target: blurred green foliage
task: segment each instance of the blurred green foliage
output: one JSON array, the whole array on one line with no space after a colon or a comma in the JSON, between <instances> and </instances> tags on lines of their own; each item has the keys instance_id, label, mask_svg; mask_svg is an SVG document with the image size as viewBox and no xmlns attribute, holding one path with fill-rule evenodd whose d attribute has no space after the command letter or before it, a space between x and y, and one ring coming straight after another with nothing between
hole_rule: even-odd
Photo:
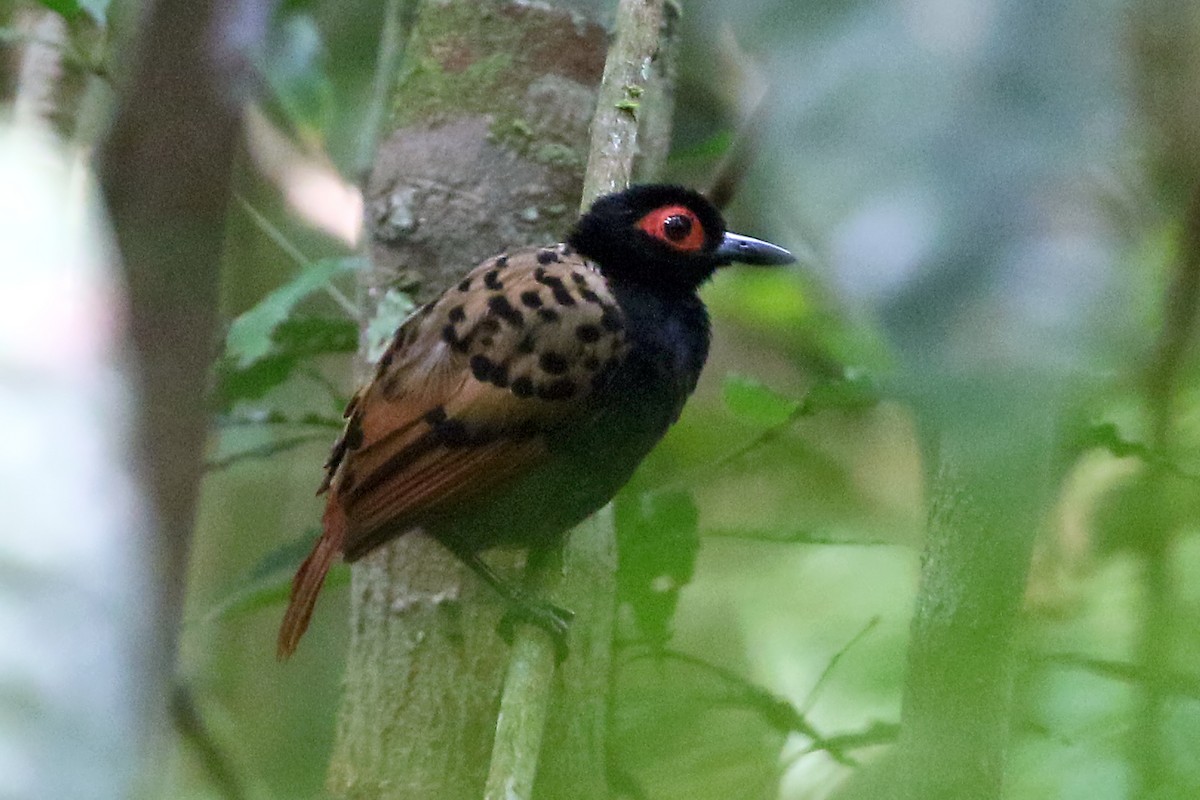
<instances>
[{"instance_id":1,"label":"blurred green foliage","mask_svg":"<svg viewBox=\"0 0 1200 800\"><path fill-rule=\"evenodd\" d=\"M716 321L711 365L684 417L619 498L621 643L612 717L614 782L629 798L823 797L882 757L895 739L925 513L929 429L960 445L974 471L995 476L996 497L1036 497L1038 539L1025 598L1006 798L1106 798L1141 796L1132 736L1146 674L1137 649L1148 615L1165 611L1168 639L1161 785L1156 798L1200 795L1200 710L1194 665L1200 650L1200 549L1197 544L1200 413L1196 360L1186 357L1176 381L1169 440L1156 444L1144 405L1147 364L1164 321L1162 300L1180 257L1181 189L1194 179L1195 93L1171 94L1200 80L1200 17L1191 4L940 0L828 2L694 0L686 3L671 180L704 186L733 146L759 84L768 87L755 127L755 158L729 215L730 227L785 243L803 257L799 270L723 272L705 292ZM335 572L305 648L285 669L273 661L274 630L292 569L311 541L321 463L352 384L346 356L358 349L358 325L338 298L352 293L349 253L292 217L272 186L247 165L237 179L253 215L231 211L225 302L230 331L213 374L217 426L195 550L182 667L218 742L253 797L319 797L334 721L345 643L344 570ZM304 147L350 166L373 67L381 5L367 1L294 0L281 6L263 65L266 116ZM1170 532L1171 595L1166 609L1146 607L1142 545L1155 525ZM172 761L173 797L217 797L200 759L183 746ZM107 3L43 0L66 17L104 21ZM384 340L412 305L398 292L369 335Z\"/></svg>"}]
</instances>

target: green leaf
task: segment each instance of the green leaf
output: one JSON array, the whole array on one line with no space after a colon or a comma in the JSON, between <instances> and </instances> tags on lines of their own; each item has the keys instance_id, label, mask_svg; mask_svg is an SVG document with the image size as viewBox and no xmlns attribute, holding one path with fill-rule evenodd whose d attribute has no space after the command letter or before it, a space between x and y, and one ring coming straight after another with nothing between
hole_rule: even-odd
<instances>
[{"instance_id":1,"label":"green leaf","mask_svg":"<svg viewBox=\"0 0 1200 800\"><path fill-rule=\"evenodd\" d=\"M236 360L238 368L245 368L266 356L271 350L272 336L276 328L288 318L297 304L312 293L328 286L336 275L356 267L360 260L356 258L331 258L318 260L306 266L290 281L271 292L255 306L235 319L226 338L226 355Z\"/></svg>"},{"instance_id":2,"label":"green leaf","mask_svg":"<svg viewBox=\"0 0 1200 800\"><path fill-rule=\"evenodd\" d=\"M82 11L81 3L77 0L39 0L39 3L46 8L68 19L73 19L79 16Z\"/></svg>"},{"instance_id":3,"label":"green leaf","mask_svg":"<svg viewBox=\"0 0 1200 800\"><path fill-rule=\"evenodd\" d=\"M618 599L632 608L640 640L664 644L671 636L671 621L676 608L680 591L692 578L699 546L698 524L699 513L691 491L669 489L649 492L624 491L618 494L614 506L614 521L618 543Z\"/></svg>"},{"instance_id":4,"label":"green leaf","mask_svg":"<svg viewBox=\"0 0 1200 800\"><path fill-rule=\"evenodd\" d=\"M39 4L67 19L73 20L85 13L96 25L104 25L108 8L111 0L38 0Z\"/></svg>"},{"instance_id":5,"label":"green leaf","mask_svg":"<svg viewBox=\"0 0 1200 800\"><path fill-rule=\"evenodd\" d=\"M674 167L678 167L683 164L690 164L698 162L715 162L727 153L735 138L733 131L729 130L724 130L696 143L679 148L673 148L668 158L668 164Z\"/></svg>"},{"instance_id":6,"label":"green leaf","mask_svg":"<svg viewBox=\"0 0 1200 800\"><path fill-rule=\"evenodd\" d=\"M287 380L304 359L332 353L353 353L357 348L358 336L357 327L352 321L338 318L304 317L289 319L279 324L272 333L270 353L246 367L240 367L233 357L225 356L216 364L213 403L217 411L228 412L236 402L243 400L257 400Z\"/></svg>"},{"instance_id":7,"label":"green leaf","mask_svg":"<svg viewBox=\"0 0 1200 800\"><path fill-rule=\"evenodd\" d=\"M366 333L367 339L367 358L370 363L375 363L382 355L399 327L415 308L415 304L409 295L396 289L389 289L377 307L375 315L368 324Z\"/></svg>"},{"instance_id":8,"label":"green leaf","mask_svg":"<svg viewBox=\"0 0 1200 800\"><path fill-rule=\"evenodd\" d=\"M320 533L315 529L310 529L303 537L284 544L265 554L238 583L203 616L202 621L207 624L224 618L238 616L264 608L285 603L290 593L292 577L311 549ZM325 580L325 590L349 583L350 572L347 565L338 563L333 566Z\"/></svg>"},{"instance_id":9,"label":"green leaf","mask_svg":"<svg viewBox=\"0 0 1200 800\"><path fill-rule=\"evenodd\" d=\"M857 411L872 407L879 402L880 396L879 388L871 376L860 370L847 369L843 377L835 380L822 381L813 386L804 399L805 414L811 414L827 410Z\"/></svg>"},{"instance_id":10,"label":"green leaf","mask_svg":"<svg viewBox=\"0 0 1200 800\"><path fill-rule=\"evenodd\" d=\"M773 427L786 423L800 407L800 402L785 396L767 387L754 379L736 374L726 375L723 385L723 397L727 408L736 416L742 420L761 427Z\"/></svg>"}]
</instances>

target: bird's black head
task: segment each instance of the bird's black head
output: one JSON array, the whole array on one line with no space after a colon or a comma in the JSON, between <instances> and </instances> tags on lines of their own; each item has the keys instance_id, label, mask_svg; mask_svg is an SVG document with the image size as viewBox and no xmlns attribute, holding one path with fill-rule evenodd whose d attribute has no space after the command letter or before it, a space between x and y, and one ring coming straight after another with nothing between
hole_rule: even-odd
<instances>
[{"instance_id":1,"label":"bird's black head","mask_svg":"<svg viewBox=\"0 0 1200 800\"><path fill-rule=\"evenodd\" d=\"M763 241L727 232L723 218L717 209L699 193L682 187L667 185L641 185L599 198L578 222L566 241L578 252L597 263L606 276L662 289L692 292L721 266L736 262L762 265L791 263L795 260L788 251Z\"/></svg>"}]
</instances>

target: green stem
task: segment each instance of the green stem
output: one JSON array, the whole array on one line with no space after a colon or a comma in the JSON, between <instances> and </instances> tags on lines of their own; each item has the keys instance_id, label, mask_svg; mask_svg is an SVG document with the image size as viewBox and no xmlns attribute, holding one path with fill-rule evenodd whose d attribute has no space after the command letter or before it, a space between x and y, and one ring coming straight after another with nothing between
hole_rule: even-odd
<instances>
[{"instance_id":1,"label":"green stem","mask_svg":"<svg viewBox=\"0 0 1200 800\"><path fill-rule=\"evenodd\" d=\"M632 180L634 159L638 151L639 125L641 117L641 100L648 86L654 60L659 51L664 17L664 0L620 0L617 11L616 36L608 55L598 97L596 114L593 119L590 151L582 195L581 209L586 210L597 197L625 188Z\"/></svg>"},{"instance_id":2,"label":"green stem","mask_svg":"<svg viewBox=\"0 0 1200 800\"><path fill-rule=\"evenodd\" d=\"M1142 579L1144 593L1137 656L1144 677L1133 730L1133 751L1139 797L1155 797L1170 780L1163 729L1171 651L1170 642L1174 609L1174 593L1170 562L1174 533L1165 514L1154 514L1145 527L1144 556ZM1150 419L1152 451L1161 455L1168 453L1173 425L1174 391L1185 360L1187 347L1194 336L1200 304L1200 185L1196 185L1185 213L1183 238L1178 264L1166 294L1163 326L1147 376L1147 406ZM1159 494L1166 475L1161 465L1151 464L1146 479L1151 492ZM1167 503L1165 497L1151 507L1163 509Z\"/></svg>"},{"instance_id":3,"label":"green stem","mask_svg":"<svg viewBox=\"0 0 1200 800\"><path fill-rule=\"evenodd\" d=\"M592 125L592 135L581 205L585 210L599 195L624 188L630 182L638 149L640 112L637 101L644 93L653 61L659 50L664 16L664 0L620 0L617 13L615 39L609 51ZM540 746L549 711L554 683L555 658L554 643L548 633L531 625L518 626L502 694L500 711L485 795L486 800L511 800L531 797L537 772ZM563 574L561 551L531 560L525 583L540 597L552 596L558 590Z\"/></svg>"}]
</instances>

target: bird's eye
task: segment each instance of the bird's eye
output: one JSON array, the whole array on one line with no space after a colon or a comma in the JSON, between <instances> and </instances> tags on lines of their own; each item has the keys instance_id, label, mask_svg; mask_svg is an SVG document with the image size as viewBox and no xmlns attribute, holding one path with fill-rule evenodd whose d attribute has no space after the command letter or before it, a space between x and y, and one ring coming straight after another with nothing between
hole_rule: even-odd
<instances>
[{"instance_id":1,"label":"bird's eye","mask_svg":"<svg viewBox=\"0 0 1200 800\"><path fill-rule=\"evenodd\" d=\"M667 216L663 222L662 228L666 238L674 242L679 242L686 239L692 228L692 222L689 217L679 214Z\"/></svg>"},{"instance_id":2,"label":"bird's eye","mask_svg":"<svg viewBox=\"0 0 1200 800\"><path fill-rule=\"evenodd\" d=\"M705 243L705 234L701 222L692 210L682 205L669 205L651 211L638 221L637 227L652 237L659 240L674 249L686 252L696 252L701 250Z\"/></svg>"}]
</instances>

